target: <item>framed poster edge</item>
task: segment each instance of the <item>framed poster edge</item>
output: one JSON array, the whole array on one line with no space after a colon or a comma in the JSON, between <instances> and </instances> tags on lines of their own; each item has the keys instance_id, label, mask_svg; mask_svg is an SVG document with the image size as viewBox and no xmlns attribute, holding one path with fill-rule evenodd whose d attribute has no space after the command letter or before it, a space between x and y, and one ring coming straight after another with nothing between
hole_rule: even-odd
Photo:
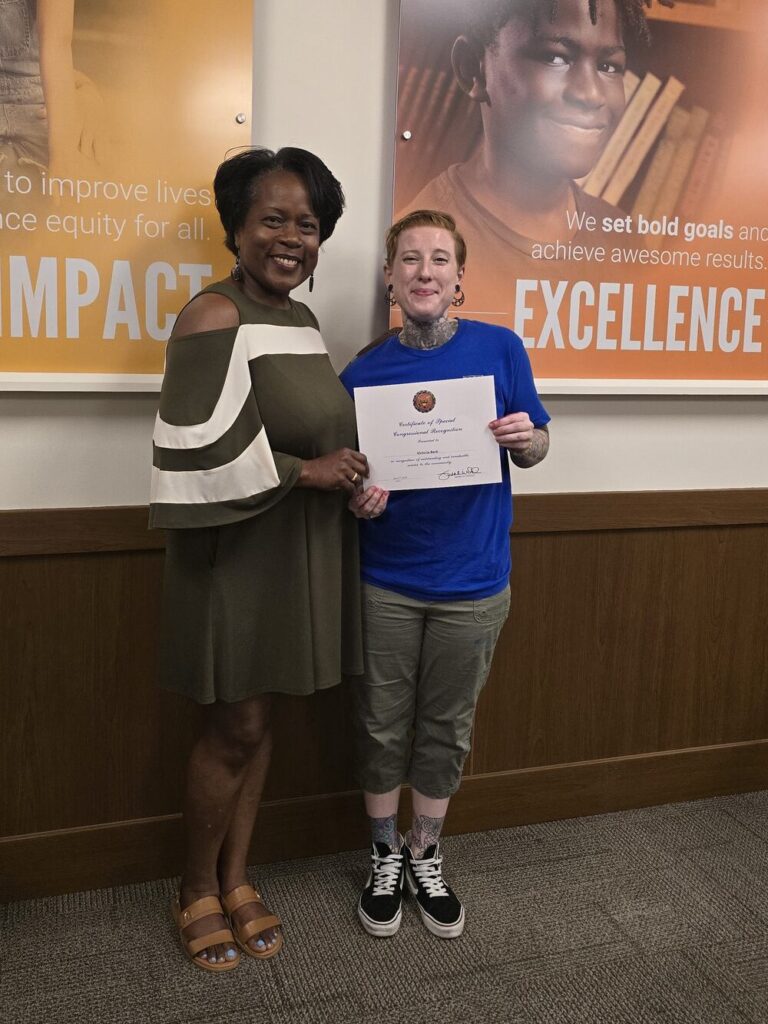
<instances>
[{"instance_id":1,"label":"framed poster edge","mask_svg":"<svg viewBox=\"0 0 768 1024\"><path fill-rule=\"evenodd\" d=\"M59 374L55 373L0 373L0 392L15 392L19 391L46 392L160 392L163 374L120 374L86 373Z\"/></svg>"}]
</instances>

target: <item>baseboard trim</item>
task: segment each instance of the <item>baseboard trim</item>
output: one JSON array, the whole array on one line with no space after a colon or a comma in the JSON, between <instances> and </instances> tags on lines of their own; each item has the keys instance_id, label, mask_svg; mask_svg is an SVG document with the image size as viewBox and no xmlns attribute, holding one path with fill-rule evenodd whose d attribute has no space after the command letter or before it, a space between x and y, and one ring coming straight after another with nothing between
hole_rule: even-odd
<instances>
[{"instance_id":1,"label":"baseboard trim","mask_svg":"<svg viewBox=\"0 0 768 1024\"><path fill-rule=\"evenodd\" d=\"M753 741L525 769L467 778L452 802L447 831L458 834L768 788L768 740ZM0 902L137 882L179 873L183 841L180 815L173 815L0 839ZM261 806L253 863L329 853L366 846L367 837L359 792L343 793L270 802ZM401 809L404 826L409 813L407 799Z\"/></svg>"}]
</instances>

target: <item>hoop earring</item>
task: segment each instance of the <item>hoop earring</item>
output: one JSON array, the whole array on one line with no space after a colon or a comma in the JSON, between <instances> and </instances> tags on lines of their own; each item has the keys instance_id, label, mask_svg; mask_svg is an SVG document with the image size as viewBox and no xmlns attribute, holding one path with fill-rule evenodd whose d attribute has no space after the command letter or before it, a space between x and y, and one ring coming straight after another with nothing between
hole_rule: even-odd
<instances>
[{"instance_id":1,"label":"hoop earring","mask_svg":"<svg viewBox=\"0 0 768 1024\"><path fill-rule=\"evenodd\" d=\"M238 282L242 281L243 277L243 272L240 263L239 251L236 255L236 260L234 265L231 270L230 275L233 281Z\"/></svg>"},{"instance_id":2,"label":"hoop earring","mask_svg":"<svg viewBox=\"0 0 768 1024\"><path fill-rule=\"evenodd\" d=\"M455 287L455 293L450 305L454 307L460 307L464 304L465 300L465 296L458 282Z\"/></svg>"},{"instance_id":3,"label":"hoop earring","mask_svg":"<svg viewBox=\"0 0 768 1024\"><path fill-rule=\"evenodd\" d=\"M387 287L385 295L387 300L390 307L394 307L397 303L397 301L394 297L393 292L393 285L390 283Z\"/></svg>"},{"instance_id":4,"label":"hoop earring","mask_svg":"<svg viewBox=\"0 0 768 1024\"><path fill-rule=\"evenodd\" d=\"M312 273L309 278L308 285L308 289L310 293L312 293L314 285L314 276Z\"/></svg>"}]
</instances>

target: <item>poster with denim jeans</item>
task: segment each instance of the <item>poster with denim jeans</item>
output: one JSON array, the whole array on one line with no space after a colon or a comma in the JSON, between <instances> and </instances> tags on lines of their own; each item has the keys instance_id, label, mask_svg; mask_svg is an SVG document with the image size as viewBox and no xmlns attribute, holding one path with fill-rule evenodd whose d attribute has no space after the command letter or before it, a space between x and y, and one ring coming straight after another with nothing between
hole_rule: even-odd
<instances>
[{"instance_id":1,"label":"poster with denim jeans","mask_svg":"<svg viewBox=\"0 0 768 1024\"><path fill-rule=\"evenodd\" d=\"M159 0L150 4L135 0L0 0L0 389L153 390L159 386L167 340L179 309L202 287L228 273L230 260L221 242L211 185L216 168L229 151L250 143L252 4L247 0L227 4L225 12L201 0Z\"/></svg>"}]
</instances>

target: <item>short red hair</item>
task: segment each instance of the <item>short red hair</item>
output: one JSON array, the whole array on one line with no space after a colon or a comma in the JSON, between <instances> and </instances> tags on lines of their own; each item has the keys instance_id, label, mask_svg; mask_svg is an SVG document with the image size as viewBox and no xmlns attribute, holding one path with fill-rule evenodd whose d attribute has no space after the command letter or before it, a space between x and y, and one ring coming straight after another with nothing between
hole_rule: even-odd
<instances>
[{"instance_id":1,"label":"short red hair","mask_svg":"<svg viewBox=\"0 0 768 1024\"><path fill-rule=\"evenodd\" d=\"M457 228L454 218L448 214L438 210L414 210L402 217L389 228L386 237L386 261L388 267L392 267L396 256L399 237L407 229L423 226L431 226L445 229L451 234L454 240L456 260L459 268L463 267L466 261L467 249L465 240Z\"/></svg>"}]
</instances>

